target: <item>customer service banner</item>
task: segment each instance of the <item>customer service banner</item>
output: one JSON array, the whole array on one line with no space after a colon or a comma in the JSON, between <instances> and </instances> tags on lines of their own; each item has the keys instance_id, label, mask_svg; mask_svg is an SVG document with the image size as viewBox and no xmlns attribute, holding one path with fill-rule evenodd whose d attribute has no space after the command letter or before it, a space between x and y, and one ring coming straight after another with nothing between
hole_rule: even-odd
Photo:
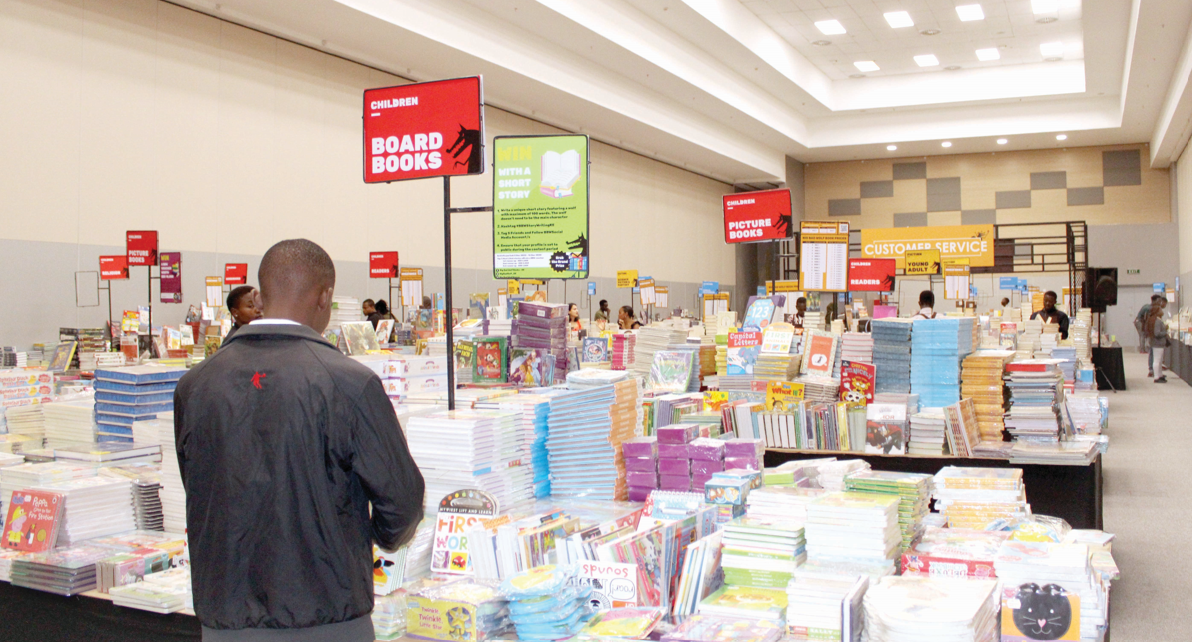
<instances>
[{"instance_id":1,"label":"customer service banner","mask_svg":"<svg viewBox=\"0 0 1192 642\"><path fill-rule=\"evenodd\" d=\"M581 135L498 137L494 140L493 227L494 257L494 279L558 279L587 278L589 270L589 190L588 137Z\"/></svg>"},{"instance_id":2,"label":"customer service banner","mask_svg":"<svg viewBox=\"0 0 1192 642\"><path fill-rule=\"evenodd\" d=\"M907 252L935 249L939 251L941 260L967 258L971 266L994 266L994 225L963 225L952 226L862 229L861 234L863 258L894 258L899 268L904 268L904 257Z\"/></svg>"}]
</instances>

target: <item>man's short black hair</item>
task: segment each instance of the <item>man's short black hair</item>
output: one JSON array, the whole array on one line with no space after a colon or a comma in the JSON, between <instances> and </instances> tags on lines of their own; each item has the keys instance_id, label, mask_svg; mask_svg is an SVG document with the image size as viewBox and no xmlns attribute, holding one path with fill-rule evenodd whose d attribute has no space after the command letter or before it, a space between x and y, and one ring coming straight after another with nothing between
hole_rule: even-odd
<instances>
[{"instance_id":1,"label":"man's short black hair","mask_svg":"<svg viewBox=\"0 0 1192 642\"><path fill-rule=\"evenodd\" d=\"M935 299L934 294L932 290L923 290L919 296L919 303L920 307L934 307Z\"/></svg>"},{"instance_id":2,"label":"man's short black hair","mask_svg":"<svg viewBox=\"0 0 1192 642\"><path fill-rule=\"evenodd\" d=\"M1058 301L1058 295L1053 291L1049 291L1044 292L1044 296L1050 296Z\"/></svg>"},{"instance_id":3,"label":"man's short black hair","mask_svg":"<svg viewBox=\"0 0 1192 642\"><path fill-rule=\"evenodd\" d=\"M375 303L373 299L369 298L362 301L362 307L368 305L375 305Z\"/></svg>"},{"instance_id":4,"label":"man's short black hair","mask_svg":"<svg viewBox=\"0 0 1192 642\"><path fill-rule=\"evenodd\" d=\"M608 304L607 300L601 299L599 302L599 306L602 308L606 306Z\"/></svg>"},{"instance_id":5,"label":"man's short black hair","mask_svg":"<svg viewBox=\"0 0 1192 642\"><path fill-rule=\"evenodd\" d=\"M806 297L798 297L796 301L796 305L800 303L806 304L807 300Z\"/></svg>"},{"instance_id":6,"label":"man's short black hair","mask_svg":"<svg viewBox=\"0 0 1192 642\"><path fill-rule=\"evenodd\" d=\"M253 286L246 285L242 285L235 288L230 291L226 300L228 309L230 311L238 306L244 296L248 295L254 290Z\"/></svg>"},{"instance_id":7,"label":"man's short black hair","mask_svg":"<svg viewBox=\"0 0 1192 642\"><path fill-rule=\"evenodd\" d=\"M1154 303L1161 299L1165 299L1166 297L1164 295L1160 294L1153 294L1151 298L1151 302Z\"/></svg>"},{"instance_id":8,"label":"man's short black hair","mask_svg":"<svg viewBox=\"0 0 1192 642\"><path fill-rule=\"evenodd\" d=\"M258 276L263 298L269 299L276 294L282 297L302 295L311 290L320 290L334 286L336 276L334 263L325 250L318 245L306 239L291 239L278 242L267 251L262 259L258 272Z\"/></svg>"}]
</instances>

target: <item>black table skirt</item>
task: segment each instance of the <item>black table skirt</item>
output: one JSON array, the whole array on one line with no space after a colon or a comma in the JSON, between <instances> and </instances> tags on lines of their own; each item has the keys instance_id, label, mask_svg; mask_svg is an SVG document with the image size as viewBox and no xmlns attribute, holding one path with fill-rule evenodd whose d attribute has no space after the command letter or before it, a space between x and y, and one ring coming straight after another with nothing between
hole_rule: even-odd
<instances>
[{"instance_id":1,"label":"black table skirt","mask_svg":"<svg viewBox=\"0 0 1192 642\"><path fill-rule=\"evenodd\" d=\"M1091 349L1092 362L1096 367L1096 378L1099 390L1115 389L1120 391L1126 389L1126 381L1123 362L1122 349L1119 345L1118 347L1095 347Z\"/></svg>"},{"instance_id":2,"label":"black table skirt","mask_svg":"<svg viewBox=\"0 0 1192 642\"><path fill-rule=\"evenodd\" d=\"M17 642L23 640L42 642L198 642L201 638L201 627L196 617L180 614L164 615L117 606L108 600L77 596L69 598L14 586L6 582L0 582L0 640Z\"/></svg>"}]
</instances>

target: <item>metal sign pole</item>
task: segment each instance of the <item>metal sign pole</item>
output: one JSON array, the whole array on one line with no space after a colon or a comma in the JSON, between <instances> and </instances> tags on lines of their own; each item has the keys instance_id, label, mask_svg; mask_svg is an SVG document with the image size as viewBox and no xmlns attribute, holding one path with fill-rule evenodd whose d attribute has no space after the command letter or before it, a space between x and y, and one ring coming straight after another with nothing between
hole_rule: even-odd
<instances>
[{"instance_id":1,"label":"metal sign pole","mask_svg":"<svg viewBox=\"0 0 1192 642\"><path fill-rule=\"evenodd\" d=\"M490 212L494 209L490 206L451 208L450 176L444 176L444 242L445 276L446 337L447 347L448 402L449 410L455 410L455 392L453 327L454 323L453 314L452 270L451 259L451 217L452 213Z\"/></svg>"}]
</instances>

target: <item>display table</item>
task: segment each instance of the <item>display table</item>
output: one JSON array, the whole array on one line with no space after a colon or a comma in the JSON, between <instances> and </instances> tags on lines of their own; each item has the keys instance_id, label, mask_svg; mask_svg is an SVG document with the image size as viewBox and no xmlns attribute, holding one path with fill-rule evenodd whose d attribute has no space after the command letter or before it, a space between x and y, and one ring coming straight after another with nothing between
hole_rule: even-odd
<instances>
[{"instance_id":1,"label":"display table","mask_svg":"<svg viewBox=\"0 0 1192 642\"><path fill-rule=\"evenodd\" d=\"M1092 362L1096 368L1096 379L1099 390L1113 389L1120 391L1126 390L1126 383L1121 346L1113 347L1091 347Z\"/></svg>"},{"instance_id":2,"label":"display table","mask_svg":"<svg viewBox=\"0 0 1192 642\"><path fill-rule=\"evenodd\" d=\"M180 614L162 615L140 610L116 606L110 600L79 596L67 598L44 592L13 586L6 582L0 582L0 640L37 640L41 642L171 642L175 641L196 642L201 639L201 627L196 617Z\"/></svg>"},{"instance_id":3,"label":"display table","mask_svg":"<svg viewBox=\"0 0 1192 642\"><path fill-rule=\"evenodd\" d=\"M1176 339L1171 339L1169 348L1165 352L1165 363L1169 369L1187 383L1192 386L1192 347Z\"/></svg>"},{"instance_id":4,"label":"display table","mask_svg":"<svg viewBox=\"0 0 1192 642\"><path fill-rule=\"evenodd\" d=\"M1033 513L1063 518L1075 529L1102 529L1102 463L1100 454L1091 465L1079 466L1027 464L1012 464L1006 460L940 456L869 455L855 452L767 449L765 456L765 467L772 467L793 460L833 457L840 459L864 459L875 470L933 474L947 466L1009 468L1021 468L1028 502Z\"/></svg>"}]
</instances>

